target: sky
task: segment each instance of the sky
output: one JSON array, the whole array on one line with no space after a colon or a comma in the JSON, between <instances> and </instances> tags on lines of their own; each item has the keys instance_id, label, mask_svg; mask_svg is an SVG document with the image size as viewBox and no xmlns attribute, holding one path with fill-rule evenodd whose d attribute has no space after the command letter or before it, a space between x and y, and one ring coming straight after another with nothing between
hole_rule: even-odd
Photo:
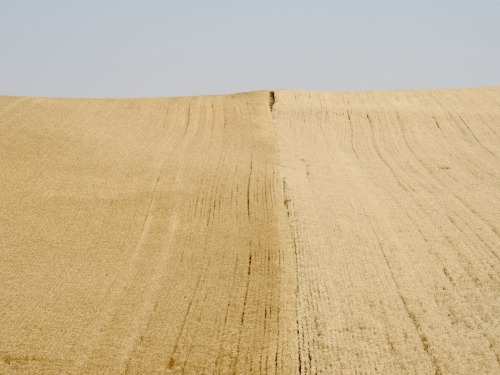
<instances>
[{"instance_id":1,"label":"sky","mask_svg":"<svg viewBox=\"0 0 500 375\"><path fill-rule=\"evenodd\" d=\"M500 0L362 0L338 1L333 0L215 1L125 0L45 1L0 0L0 95L46 96L53 97L153 97L220 94L259 90L294 89L335 91L474 87L500 85Z\"/></svg>"}]
</instances>

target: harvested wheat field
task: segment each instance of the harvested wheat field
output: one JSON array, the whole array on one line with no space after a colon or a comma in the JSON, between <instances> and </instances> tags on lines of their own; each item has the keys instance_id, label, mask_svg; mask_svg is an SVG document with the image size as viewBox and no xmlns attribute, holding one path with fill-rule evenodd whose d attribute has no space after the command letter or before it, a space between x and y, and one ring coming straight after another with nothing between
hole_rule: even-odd
<instances>
[{"instance_id":1,"label":"harvested wheat field","mask_svg":"<svg viewBox=\"0 0 500 375\"><path fill-rule=\"evenodd\" d=\"M342 93L292 91L260 92L223 96L147 99L54 99L0 96L0 374L500 374L500 87L477 89Z\"/></svg>"}]
</instances>

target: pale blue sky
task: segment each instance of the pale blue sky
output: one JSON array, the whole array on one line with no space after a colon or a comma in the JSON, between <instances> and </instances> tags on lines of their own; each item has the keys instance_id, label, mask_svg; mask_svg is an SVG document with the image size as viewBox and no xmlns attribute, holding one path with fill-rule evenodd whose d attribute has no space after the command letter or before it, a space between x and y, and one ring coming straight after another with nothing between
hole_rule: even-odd
<instances>
[{"instance_id":1,"label":"pale blue sky","mask_svg":"<svg viewBox=\"0 0 500 375\"><path fill-rule=\"evenodd\" d=\"M210 1L111 1L0 0L0 94L69 97L133 97L199 95L285 88L316 90L366 90L485 86L500 85L500 0L430 0L300 1L296 0Z\"/></svg>"}]
</instances>

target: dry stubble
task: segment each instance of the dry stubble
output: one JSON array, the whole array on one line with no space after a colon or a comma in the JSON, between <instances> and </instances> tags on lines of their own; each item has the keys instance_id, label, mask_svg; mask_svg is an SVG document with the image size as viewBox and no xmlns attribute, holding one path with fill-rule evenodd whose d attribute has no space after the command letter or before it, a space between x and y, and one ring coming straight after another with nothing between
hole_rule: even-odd
<instances>
[{"instance_id":1,"label":"dry stubble","mask_svg":"<svg viewBox=\"0 0 500 375\"><path fill-rule=\"evenodd\" d=\"M500 88L366 93L323 93L294 91L260 92L236 95L163 99L53 99L0 97L0 374L241 373L492 374L500 372L500 260L499 223Z\"/></svg>"}]
</instances>

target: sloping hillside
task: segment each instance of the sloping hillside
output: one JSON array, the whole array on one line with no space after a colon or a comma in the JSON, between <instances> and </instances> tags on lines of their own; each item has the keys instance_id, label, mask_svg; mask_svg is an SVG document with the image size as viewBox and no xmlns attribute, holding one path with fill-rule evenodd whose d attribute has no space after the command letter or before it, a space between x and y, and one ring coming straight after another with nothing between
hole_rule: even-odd
<instances>
[{"instance_id":1,"label":"sloping hillside","mask_svg":"<svg viewBox=\"0 0 500 375\"><path fill-rule=\"evenodd\" d=\"M328 93L279 90L224 96L146 99L57 99L0 96L0 374L243 374L247 373L298 374L497 374L500 367L500 88L481 89L346 93Z\"/></svg>"}]
</instances>

